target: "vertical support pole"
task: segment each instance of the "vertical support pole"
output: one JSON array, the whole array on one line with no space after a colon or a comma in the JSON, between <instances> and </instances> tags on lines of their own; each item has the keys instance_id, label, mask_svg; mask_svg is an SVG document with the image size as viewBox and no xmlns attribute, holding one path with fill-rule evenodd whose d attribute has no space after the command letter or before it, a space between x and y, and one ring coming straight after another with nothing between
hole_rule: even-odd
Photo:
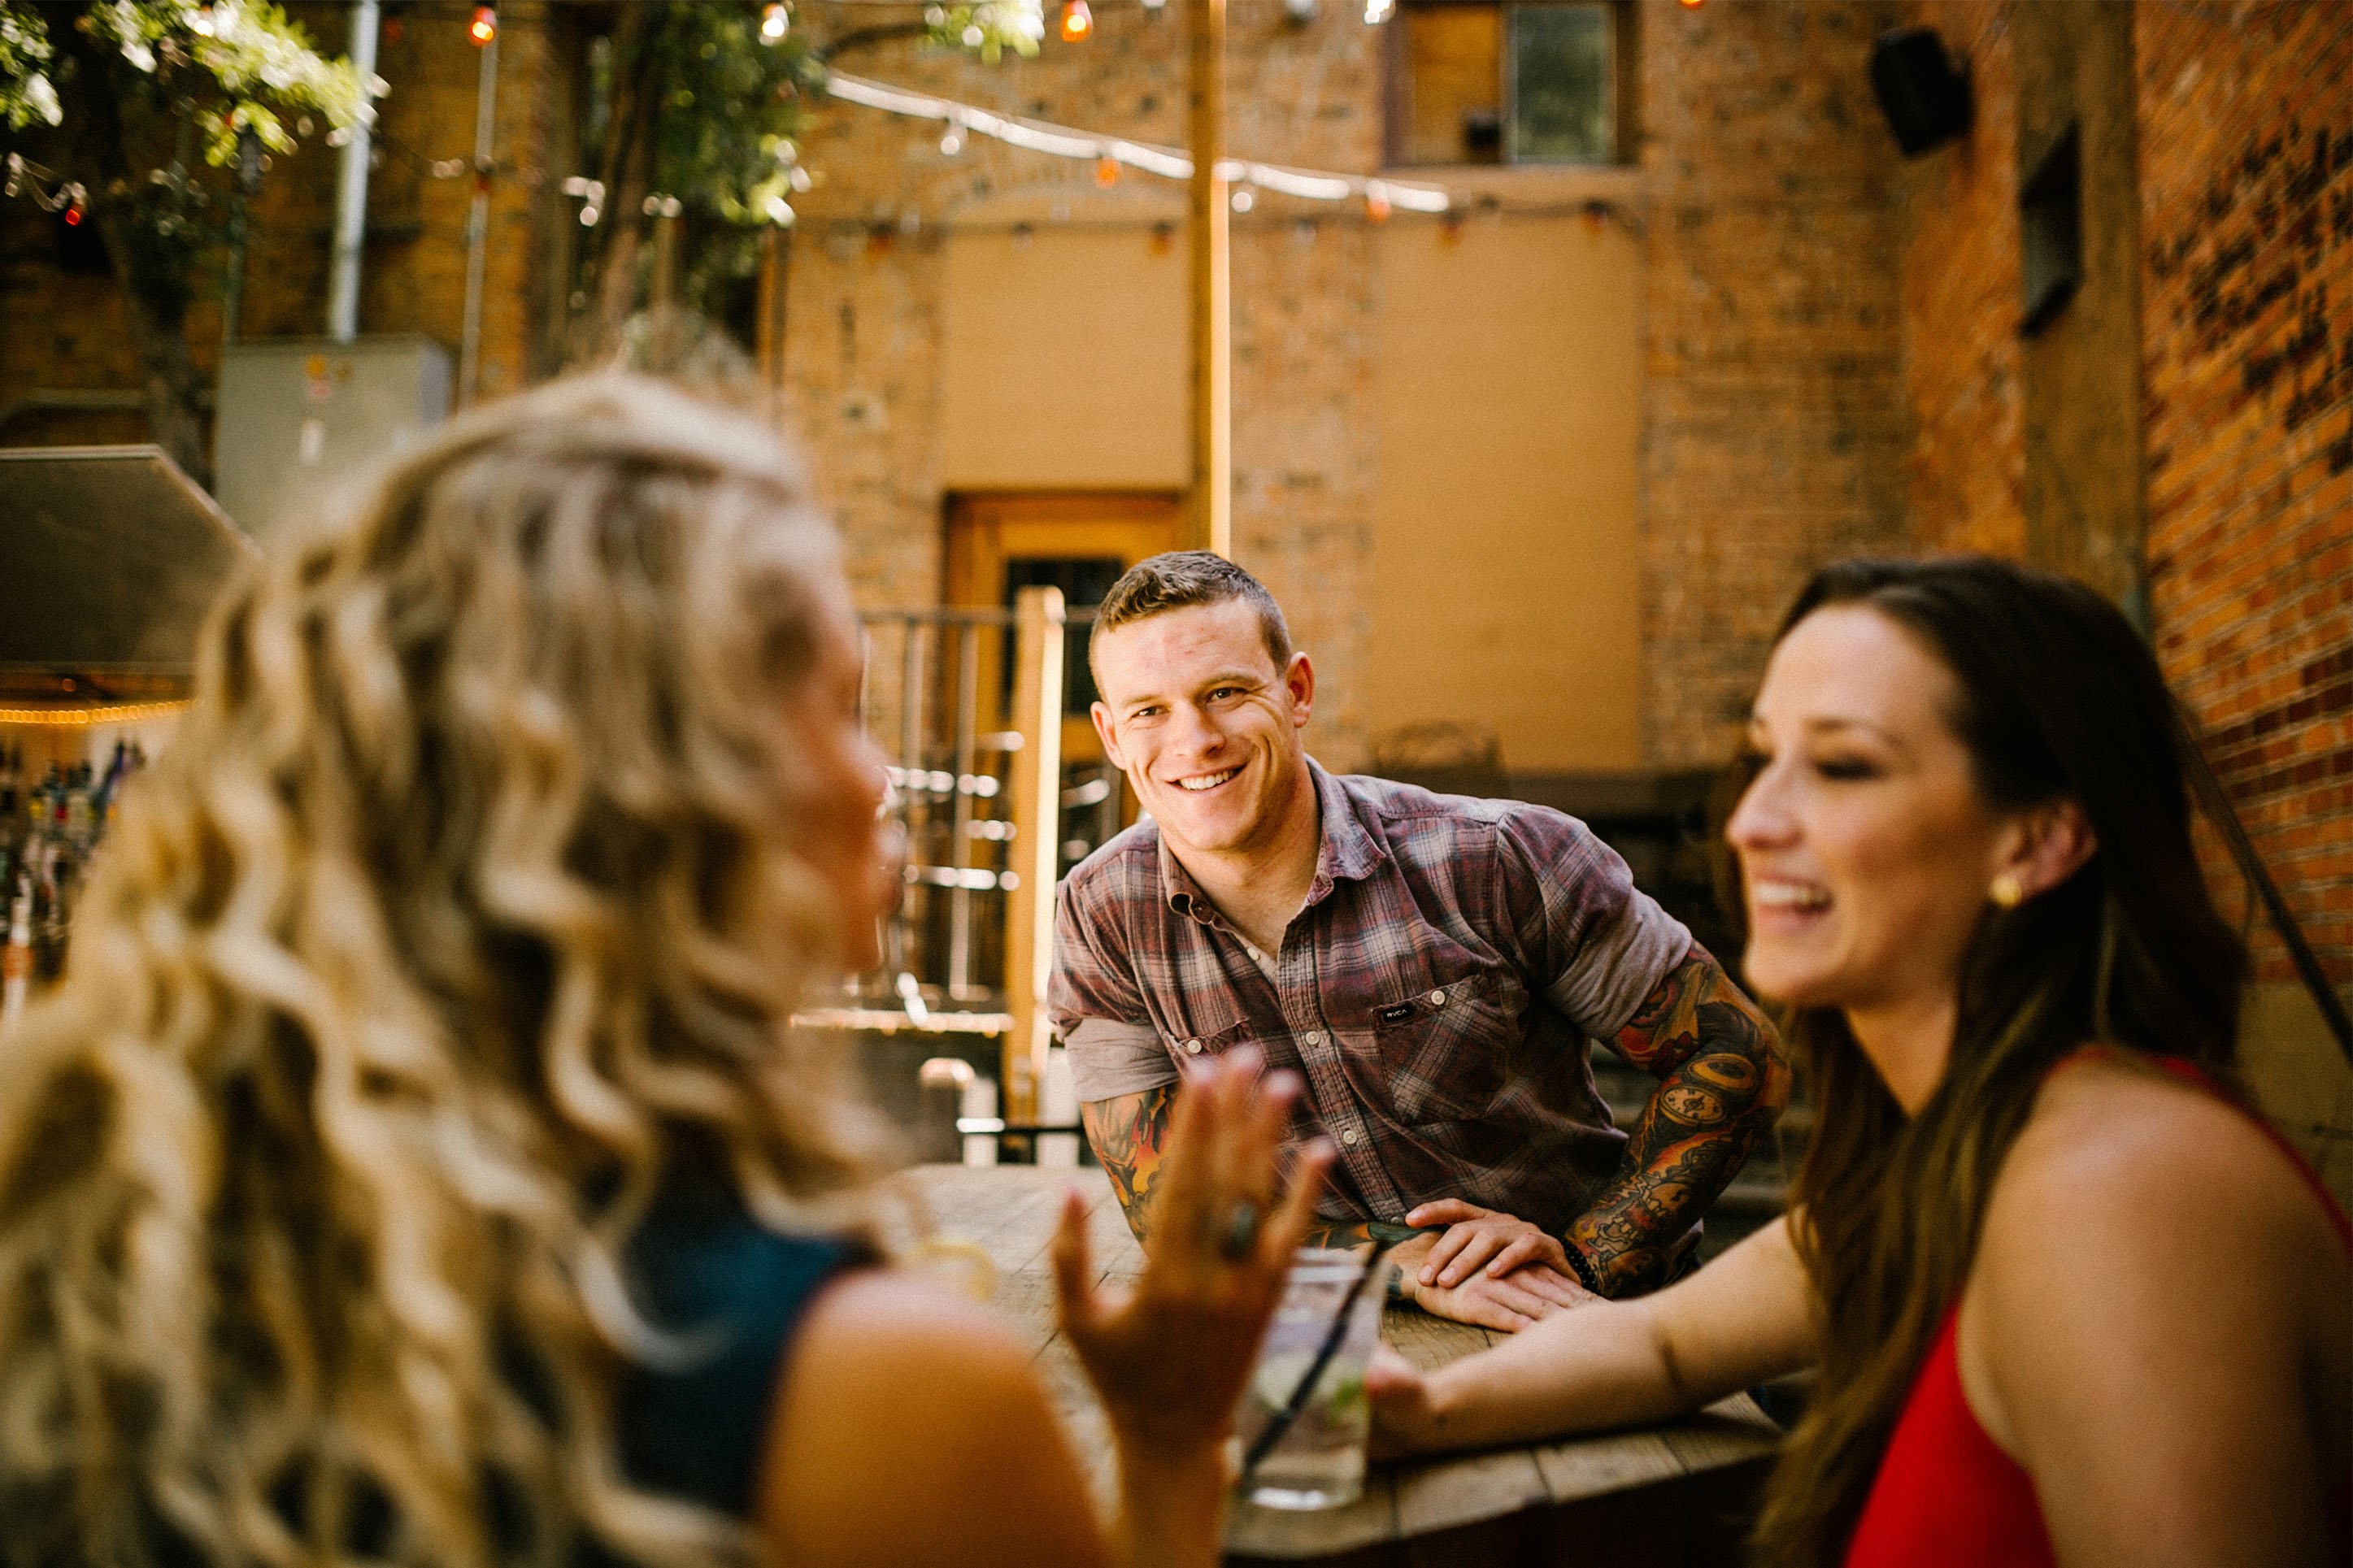
<instances>
[{"instance_id":1,"label":"vertical support pole","mask_svg":"<svg viewBox=\"0 0 2353 1568\"><path fill-rule=\"evenodd\" d=\"M372 146L370 120L364 117L350 128L340 165L329 290L328 333L337 342L351 342L355 337ZM356 0L353 9L349 59L364 87L375 76L380 23L378 0Z\"/></svg>"},{"instance_id":2,"label":"vertical support pole","mask_svg":"<svg viewBox=\"0 0 2353 1568\"><path fill-rule=\"evenodd\" d=\"M480 352L491 182L495 168L493 157L499 38L495 32L480 48L477 121L473 163L474 188L469 213L464 299L460 333L460 358L458 393L459 407L470 406L479 398Z\"/></svg>"},{"instance_id":3,"label":"vertical support pole","mask_svg":"<svg viewBox=\"0 0 2353 1568\"><path fill-rule=\"evenodd\" d=\"M951 829L953 843L947 860L950 866L960 870L970 867L975 796L968 786L976 771L979 625L967 622L956 627L956 696L953 764L957 780ZM974 991L970 980L973 928L973 890L961 885L952 891L948 990L952 1001L969 1000Z\"/></svg>"},{"instance_id":4,"label":"vertical support pole","mask_svg":"<svg viewBox=\"0 0 2353 1568\"><path fill-rule=\"evenodd\" d=\"M1014 1021L1002 1048L1008 1121L1034 1119L1051 1037L1045 1004L1051 963L1055 886L1059 868L1060 753L1063 689L1064 603L1059 587L1021 588L1017 600L1015 623L1016 661L1011 721L1021 740L1011 764L1011 815L1015 832L1006 861L1018 879L1007 897L1007 1009Z\"/></svg>"},{"instance_id":5,"label":"vertical support pole","mask_svg":"<svg viewBox=\"0 0 2353 1568\"><path fill-rule=\"evenodd\" d=\"M784 412L784 342L788 231L772 224L763 229L760 241L756 335L757 369L771 419L781 423Z\"/></svg>"},{"instance_id":6,"label":"vertical support pole","mask_svg":"<svg viewBox=\"0 0 2353 1568\"><path fill-rule=\"evenodd\" d=\"M667 320L675 313L678 303L679 281L680 214L673 210L674 198L667 198L655 221L655 250L651 285L652 309L659 320Z\"/></svg>"},{"instance_id":7,"label":"vertical support pole","mask_svg":"<svg viewBox=\"0 0 2353 1568\"><path fill-rule=\"evenodd\" d=\"M1225 0L1190 0L1190 137L1193 169L1190 188L1190 300L1192 340L1192 446L1190 528L1192 548L1231 554L1231 353L1230 347L1229 202L1227 182L1221 178Z\"/></svg>"}]
</instances>

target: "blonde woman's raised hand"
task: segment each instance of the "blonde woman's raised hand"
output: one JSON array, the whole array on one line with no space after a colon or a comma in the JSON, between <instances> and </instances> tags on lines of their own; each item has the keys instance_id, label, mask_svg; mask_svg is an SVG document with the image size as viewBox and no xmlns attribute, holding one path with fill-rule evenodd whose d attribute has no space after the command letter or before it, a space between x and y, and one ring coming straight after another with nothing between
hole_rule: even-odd
<instances>
[{"instance_id":1,"label":"blonde woman's raised hand","mask_svg":"<svg viewBox=\"0 0 2353 1568\"><path fill-rule=\"evenodd\" d=\"M1334 1152L1320 1141L1298 1161L1287 1192L1280 1190L1279 1155L1301 1084L1291 1072L1261 1075L1260 1055L1247 1048L1227 1054L1191 1078L1176 1100L1166 1158L1155 1180L1144 1272L1127 1289L1098 1288L1092 1276L1083 1199L1075 1192L1067 1199L1054 1248L1061 1324L1124 1446L1143 1446L1167 1461L1217 1450L1229 1427L1232 1414Z\"/></svg>"}]
</instances>

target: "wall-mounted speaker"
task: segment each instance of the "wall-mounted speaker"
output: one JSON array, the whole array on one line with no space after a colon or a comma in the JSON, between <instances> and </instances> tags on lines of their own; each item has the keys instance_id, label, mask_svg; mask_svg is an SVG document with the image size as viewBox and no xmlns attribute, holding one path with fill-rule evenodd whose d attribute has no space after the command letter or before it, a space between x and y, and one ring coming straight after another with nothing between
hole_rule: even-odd
<instances>
[{"instance_id":1,"label":"wall-mounted speaker","mask_svg":"<svg viewBox=\"0 0 2353 1568\"><path fill-rule=\"evenodd\" d=\"M1972 120L1972 100L1968 81L1950 58L1938 34L1931 27L1920 26L1888 31L1874 41L1870 57L1869 70L1882 110L1904 154L1914 157L1968 132Z\"/></svg>"}]
</instances>

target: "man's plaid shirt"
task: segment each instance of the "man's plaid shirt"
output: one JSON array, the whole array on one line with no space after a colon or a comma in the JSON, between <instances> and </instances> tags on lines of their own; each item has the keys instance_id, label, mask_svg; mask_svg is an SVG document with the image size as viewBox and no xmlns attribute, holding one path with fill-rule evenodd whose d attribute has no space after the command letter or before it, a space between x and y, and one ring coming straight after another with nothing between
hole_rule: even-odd
<instances>
[{"instance_id":1,"label":"man's plaid shirt","mask_svg":"<svg viewBox=\"0 0 2353 1568\"><path fill-rule=\"evenodd\" d=\"M1610 1041L1692 945L1689 931L1633 886L1623 860L1573 817L1533 805L1443 795L1374 778L1332 775L1315 767L1323 837L1313 886L1278 954L1260 955L1219 914L1145 821L1115 837L1071 872L1060 895L1050 1008L1084 1101L1137 1093L1176 1079L1186 1063L1250 1042L1307 1083L1294 1138L1329 1133L1340 1151L1322 1210L1325 1219L1399 1221L1418 1203L1456 1196L1564 1232L1614 1170L1624 1143L1589 1070L1590 1041Z\"/></svg>"}]
</instances>

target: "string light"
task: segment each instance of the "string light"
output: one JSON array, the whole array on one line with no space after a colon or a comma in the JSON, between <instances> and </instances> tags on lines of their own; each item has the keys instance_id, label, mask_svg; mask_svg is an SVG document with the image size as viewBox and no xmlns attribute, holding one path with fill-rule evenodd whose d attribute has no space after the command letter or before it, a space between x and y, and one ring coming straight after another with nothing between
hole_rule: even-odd
<instances>
[{"instance_id":1,"label":"string light","mask_svg":"<svg viewBox=\"0 0 2353 1568\"><path fill-rule=\"evenodd\" d=\"M63 213L63 220L69 226L77 226L83 221L84 208L79 195Z\"/></svg>"},{"instance_id":2,"label":"string light","mask_svg":"<svg viewBox=\"0 0 2353 1568\"><path fill-rule=\"evenodd\" d=\"M1363 19L1367 25L1378 26L1389 20L1395 10L1395 0L1366 0Z\"/></svg>"},{"instance_id":3,"label":"string light","mask_svg":"<svg viewBox=\"0 0 2353 1568\"><path fill-rule=\"evenodd\" d=\"M1090 37L1093 29L1093 20L1087 0L1065 0L1060 15L1060 36L1064 42L1072 43L1082 42Z\"/></svg>"},{"instance_id":4,"label":"string light","mask_svg":"<svg viewBox=\"0 0 2353 1568\"><path fill-rule=\"evenodd\" d=\"M0 725L19 725L72 727L138 723L174 716L186 710L190 704L185 700L142 704L120 704L101 707L47 709L0 708Z\"/></svg>"},{"instance_id":5,"label":"string light","mask_svg":"<svg viewBox=\"0 0 2353 1568\"><path fill-rule=\"evenodd\" d=\"M1255 205L1255 195L1248 185L1240 185L1232 190L1229 199L1232 210L1237 213L1249 213Z\"/></svg>"},{"instance_id":6,"label":"string light","mask_svg":"<svg viewBox=\"0 0 2353 1568\"><path fill-rule=\"evenodd\" d=\"M469 31L470 39L478 47L487 47L495 39L498 30L497 10L495 5L484 4L476 5Z\"/></svg>"},{"instance_id":7,"label":"string light","mask_svg":"<svg viewBox=\"0 0 2353 1568\"><path fill-rule=\"evenodd\" d=\"M1384 224L1391 215L1392 203L1388 195L1382 191L1369 188L1366 197L1366 207L1368 219L1375 225Z\"/></svg>"},{"instance_id":8,"label":"string light","mask_svg":"<svg viewBox=\"0 0 2353 1568\"><path fill-rule=\"evenodd\" d=\"M1104 159L1169 180L1190 180L1193 161L1180 150L1089 133L1060 125L999 115L975 105L910 91L836 70L828 76L827 91L837 100L913 118L947 121L952 135L982 134L1025 150L1099 163ZM1298 199L1330 202L1362 196L1380 220L1393 208L1433 214L1449 210L1452 201L1443 189L1356 175L1345 175L1239 160L1220 160L1216 170L1222 180Z\"/></svg>"},{"instance_id":9,"label":"string light","mask_svg":"<svg viewBox=\"0 0 2353 1568\"><path fill-rule=\"evenodd\" d=\"M1121 167L1117 160L1109 156L1098 158L1095 170L1096 184L1102 188L1108 189L1117 184L1121 175Z\"/></svg>"},{"instance_id":10,"label":"string light","mask_svg":"<svg viewBox=\"0 0 2353 1568\"><path fill-rule=\"evenodd\" d=\"M789 26L788 6L780 0L774 0L764 7L759 31L761 38L765 44L772 45L781 42L786 36Z\"/></svg>"},{"instance_id":11,"label":"string light","mask_svg":"<svg viewBox=\"0 0 2353 1568\"><path fill-rule=\"evenodd\" d=\"M951 118L939 143L941 153L952 157L961 153L965 143L965 136L961 121Z\"/></svg>"}]
</instances>

